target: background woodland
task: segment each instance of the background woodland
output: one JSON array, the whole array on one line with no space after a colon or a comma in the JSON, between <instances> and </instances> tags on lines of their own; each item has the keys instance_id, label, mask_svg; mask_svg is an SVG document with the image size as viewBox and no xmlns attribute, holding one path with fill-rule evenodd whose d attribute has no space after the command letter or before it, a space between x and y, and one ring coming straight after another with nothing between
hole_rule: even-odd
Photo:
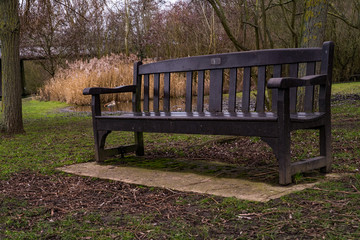
<instances>
[{"instance_id":1,"label":"background woodland","mask_svg":"<svg viewBox=\"0 0 360 240\"><path fill-rule=\"evenodd\" d=\"M334 41L336 46L334 81L350 81L354 74L360 73L360 58L358 53L360 46L360 1L356 0L341 1L337 0L228 0L183 0L172 2L161 0L52 0L34 0L25 2L21 6L21 50L45 57L49 60L38 62L46 72L45 76L53 77L59 67L66 67L67 63L75 60L94 57L99 58L112 54L136 55L140 59L151 58L156 60L206 54L258 49L300 47L304 41L304 29L309 17L305 5L317 2L328 2L327 12L324 24L325 31L319 39ZM229 38L229 31L234 40ZM226 30L222 21L226 22Z\"/></svg>"}]
</instances>

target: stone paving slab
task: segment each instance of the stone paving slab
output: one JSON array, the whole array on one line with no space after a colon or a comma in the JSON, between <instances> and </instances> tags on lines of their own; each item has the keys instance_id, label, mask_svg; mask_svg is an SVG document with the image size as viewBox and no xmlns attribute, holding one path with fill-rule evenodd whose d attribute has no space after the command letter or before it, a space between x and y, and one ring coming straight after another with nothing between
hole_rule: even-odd
<instances>
[{"instance_id":1,"label":"stone paving slab","mask_svg":"<svg viewBox=\"0 0 360 240\"><path fill-rule=\"evenodd\" d=\"M297 191L312 187L317 183L300 184L287 186L277 186L235 178L223 178L201 175L192 173L172 172L139 168L108 165L101 165L94 162L83 163L67 166L57 169L64 172L83 176L96 177L96 178L113 180L152 187L158 187L187 192L192 192L216 195L226 197L233 197L244 200L257 201L265 202L288 194ZM334 174L327 174L326 179L338 178L341 176Z\"/></svg>"}]
</instances>

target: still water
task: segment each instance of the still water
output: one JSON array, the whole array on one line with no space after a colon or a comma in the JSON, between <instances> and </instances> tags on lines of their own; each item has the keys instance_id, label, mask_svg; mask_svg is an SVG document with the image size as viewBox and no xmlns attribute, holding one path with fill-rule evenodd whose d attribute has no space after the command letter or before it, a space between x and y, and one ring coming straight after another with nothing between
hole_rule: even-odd
<instances>
[{"instance_id":1,"label":"still water","mask_svg":"<svg viewBox=\"0 0 360 240\"><path fill-rule=\"evenodd\" d=\"M110 107L105 107L106 103L102 103L102 111L107 112L132 112L132 104L131 100L126 102L116 102L116 104L115 105ZM185 98L172 98L170 101L170 110L173 111L185 111ZM69 108L69 110L83 112L90 112L91 110L91 106L74 106ZM207 96L205 97L204 98L204 111L208 110L208 101L209 97ZM194 96L192 100L192 106L193 110L197 110L196 108L197 100L196 96ZM160 111L163 110L163 101L161 100L160 99L159 104ZM151 112L153 109L153 101L151 100L149 102L149 106ZM143 102L142 101L141 106L143 106Z\"/></svg>"}]
</instances>

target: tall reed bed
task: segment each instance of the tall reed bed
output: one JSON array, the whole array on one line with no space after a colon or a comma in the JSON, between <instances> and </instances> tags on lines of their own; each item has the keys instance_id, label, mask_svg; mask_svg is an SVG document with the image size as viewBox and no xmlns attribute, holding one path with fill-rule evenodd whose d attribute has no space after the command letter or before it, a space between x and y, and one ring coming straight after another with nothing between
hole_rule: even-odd
<instances>
[{"instance_id":1,"label":"tall reed bed","mask_svg":"<svg viewBox=\"0 0 360 240\"><path fill-rule=\"evenodd\" d=\"M53 78L46 82L44 86L38 91L38 95L41 100L50 101L59 101L77 105L88 105L90 102L90 96L85 96L81 93L85 87L113 87L132 84L133 80L133 63L137 60L136 56L128 57L121 55L114 55L106 56L100 59L95 58L88 60L79 60L68 64L68 68L63 68L58 70ZM176 98L185 96L186 88L186 73L173 73L171 76L171 97ZM121 102L131 101L132 96L131 93L123 93L119 94L106 94L100 96L103 103L114 101ZM205 78L204 94L208 96L209 92L210 75L208 71L205 71ZM224 71L224 93L228 92L229 76L228 71ZM197 75L195 72L193 86L193 95L197 95ZM150 99L153 95L153 76L150 76ZM242 74L240 70L238 74L239 81L238 86L238 91L242 88L241 84ZM163 85L163 74L160 79L161 90ZM163 91L160 91L160 97L163 97ZM154 61L147 59L145 63Z\"/></svg>"},{"instance_id":2,"label":"tall reed bed","mask_svg":"<svg viewBox=\"0 0 360 240\"><path fill-rule=\"evenodd\" d=\"M90 103L90 97L82 94L83 89L87 87L112 87L132 84L133 74L133 64L136 60L136 56L127 57L123 55L110 55L99 59L95 58L88 60L79 60L68 64L68 68L63 68L58 70L53 78L48 81L38 92L39 97L41 100L52 101L61 101L71 104L82 105L86 105ZM131 98L131 94L107 94L101 96L103 102L113 101L129 101Z\"/></svg>"},{"instance_id":3,"label":"tall reed bed","mask_svg":"<svg viewBox=\"0 0 360 240\"><path fill-rule=\"evenodd\" d=\"M62 68L58 70L53 78L46 82L44 86L38 91L38 96L40 100L51 101L59 101L77 105L88 105L90 102L90 96L84 96L82 93L83 89L87 87L113 87L132 84L133 78L133 63L138 59L134 56L127 57L121 54L119 55L110 55L99 59L95 58L88 60L79 60L67 64L67 68ZM171 97L180 97L185 95L185 81L184 74L178 73L180 74L173 74L171 80L172 85L171 90ZM101 95L101 102L109 102L114 100L117 102L131 101L132 96L131 93L124 93L120 94L107 94ZM153 86L150 84L150 97L152 97L153 90ZM152 62L153 60L148 59L144 62Z\"/></svg>"}]
</instances>

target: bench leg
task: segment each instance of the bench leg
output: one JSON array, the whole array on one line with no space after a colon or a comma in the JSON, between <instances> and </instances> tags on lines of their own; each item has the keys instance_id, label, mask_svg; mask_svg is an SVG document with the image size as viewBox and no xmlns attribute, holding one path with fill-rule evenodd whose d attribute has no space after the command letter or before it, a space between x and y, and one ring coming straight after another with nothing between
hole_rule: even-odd
<instances>
[{"instance_id":1,"label":"bench leg","mask_svg":"<svg viewBox=\"0 0 360 240\"><path fill-rule=\"evenodd\" d=\"M290 144L290 133L287 134L287 136L281 137L278 140L278 152L277 156L279 167L279 184L283 185L287 185L292 183L291 169L291 165Z\"/></svg>"},{"instance_id":2,"label":"bench leg","mask_svg":"<svg viewBox=\"0 0 360 240\"><path fill-rule=\"evenodd\" d=\"M332 163L331 146L331 129L330 124L328 124L320 128L320 154L321 156L325 156L326 160L326 166L320 169L321 171L322 172L327 173L331 171L332 167Z\"/></svg>"},{"instance_id":3,"label":"bench leg","mask_svg":"<svg viewBox=\"0 0 360 240\"><path fill-rule=\"evenodd\" d=\"M136 151L136 155L139 156L143 156L144 154L144 149L143 136L143 132L134 132L135 139Z\"/></svg>"},{"instance_id":4,"label":"bench leg","mask_svg":"<svg viewBox=\"0 0 360 240\"><path fill-rule=\"evenodd\" d=\"M95 149L95 157L97 162L103 162L105 158L104 153L105 142L106 138L111 132L112 131L94 131Z\"/></svg>"}]
</instances>

